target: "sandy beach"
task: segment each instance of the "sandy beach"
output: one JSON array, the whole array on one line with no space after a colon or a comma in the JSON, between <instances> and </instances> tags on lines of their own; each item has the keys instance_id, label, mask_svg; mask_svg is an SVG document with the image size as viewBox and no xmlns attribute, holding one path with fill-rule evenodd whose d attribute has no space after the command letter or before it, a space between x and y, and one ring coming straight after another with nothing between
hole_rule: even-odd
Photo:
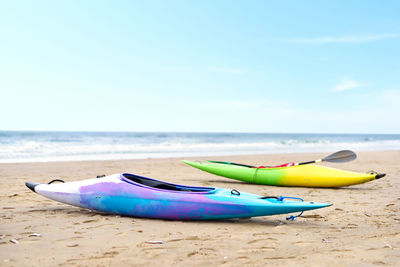
<instances>
[{"instance_id":1,"label":"sandy beach","mask_svg":"<svg viewBox=\"0 0 400 267\"><path fill-rule=\"evenodd\" d=\"M266 186L243 183L212 175L190 167L181 162L182 158L102 161L0 164L0 202L0 266L44 266L67 265L92 266L132 265L137 266L203 266L207 265L242 266L264 266L268 264L276 266L300 265L307 266L369 266L376 265L391 266L400 265L400 167L400 151L382 151L359 152L357 161L341 164L323 164L347 170L364 172L372 170L387 173L385 178L360 185L340 189L294 188ZM68 181L80 180L122 172L128 172L179 184L230 188L262 195L278 195L301 197L308 201L330 202L334 205L327 208L306 212L294 221L285 221L285 215L218 221L170 221L123 217L110 214L103 214L58 203L33 193L23 184L27 181L46 182L58 178ZM325 156L329 153L296 153L298 154L228 156L207 158L259 165L312 160ZM207 159L199 157L190 159Z\"/></svg>"}]
</instances>

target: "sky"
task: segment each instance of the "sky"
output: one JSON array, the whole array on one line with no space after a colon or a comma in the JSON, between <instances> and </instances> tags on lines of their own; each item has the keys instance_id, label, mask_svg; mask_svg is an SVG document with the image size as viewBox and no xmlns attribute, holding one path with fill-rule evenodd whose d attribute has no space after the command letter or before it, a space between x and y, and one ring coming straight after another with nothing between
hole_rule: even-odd
<instances>
[{"instance_id":1,"label":"sky","mask_svg":"<svg viewBox=\"0 0 400 267\"><path fill-rule=\"evenodd\" d=\"M338 133L400 133L400 1L150 1L10 1L0 1L0 130L109 131L235 132Z\"/></svg>"}]
</instances>

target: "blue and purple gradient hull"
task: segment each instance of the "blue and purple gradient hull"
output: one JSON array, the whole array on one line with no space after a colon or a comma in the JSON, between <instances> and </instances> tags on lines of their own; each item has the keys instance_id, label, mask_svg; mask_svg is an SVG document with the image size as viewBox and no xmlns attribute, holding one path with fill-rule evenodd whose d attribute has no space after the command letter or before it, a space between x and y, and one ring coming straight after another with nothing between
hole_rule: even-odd
<instances>
[{"instance_id":1,"label":"blue and purple gradient hull","mask_svg":"<svg viewBox=\"0 0 400 267\"><path fill-rule=\"evenodd\" d=\"M28 187L37 193L54 200L79 207L128 216L177 220L208 220L251 217L298 212L326 207L332 205L325 203L305 202L293 201L271 198L262 198L261 196L219 188L203 187L193 187L173 184L131 174L117 174L98 179L92 179L80 181L55 184L45 184L25 183Z\"/></svg>"}]
</instances>

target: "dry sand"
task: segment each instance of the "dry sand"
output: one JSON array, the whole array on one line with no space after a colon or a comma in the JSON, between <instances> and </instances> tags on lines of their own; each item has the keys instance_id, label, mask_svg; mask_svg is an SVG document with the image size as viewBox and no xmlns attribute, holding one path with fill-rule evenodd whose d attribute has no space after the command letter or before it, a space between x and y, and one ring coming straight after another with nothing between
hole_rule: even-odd
<instances>
[{"instance_id":1,"label":"dry sand","mask_svg":"<svg viewBox=\"0 0 400 267\"><path fill-rule=\"evenodd\" d=\"M263 266L267 264L282 266L293 265L316 266L343 266L400 265L400 151L381 151L377 152L361 152L358 159L350 163L333 165L338 168L362 172L373 170L388 173L385 178L360 185L338 189L298 188L275 187L242 183L206 173L183 164L179 158L135 160L44 163L0 164L0 239L0 266L43 266L66 265L100 266L121 265L149 266L153 265L166 266L172 265L183 266L217 265L236 266ZM334 206L305 213L294 221L286 221L284 215L221 221L195 222L170 221L124 217L93 212L55 202L34 193L24 186L24 181L46 182L57 177L69 181L92 178L100 174L129 172L180 184L232 188L262 195L298 196L310 201L332 202ZM276 164L291 161L306 161L326 156L320 153L297 154L233 156L210 158L252 164ZM162 244L152 244L145 241L162 241ZM31 235L37 233L41 236Z\"/></svg>"}]
</instances>

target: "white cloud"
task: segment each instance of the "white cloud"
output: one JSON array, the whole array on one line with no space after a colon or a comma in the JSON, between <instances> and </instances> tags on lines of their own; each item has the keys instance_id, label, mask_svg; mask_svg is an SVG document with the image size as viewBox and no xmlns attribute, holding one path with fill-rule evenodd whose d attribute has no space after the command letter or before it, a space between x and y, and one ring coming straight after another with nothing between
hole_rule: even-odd
<instances>
[{"instance_id":1,"label":"white cloud","mask_svg":"<svg viewBox=\"0 0 400 267\"><path fill-rule=\"evenodd\" d=\"M357 81L352 80L348 78L344 78L341 82L332 88L332 91L335 92L340 92L345 91L356 88L365 87L371 85L367 83L361 83Z\"/></svg>"},{"instance_id":2,"label":"white cloud","mask_svg":"<svg viewBox=\"0 0 400 267\"><path fill-rule=\"evenodd\" d=\"M239 68L235 68L217 67L213 67L209 69L213 72L228 73L226 74L240 75L245 73L248 71L245 69Z\"/></svg>"},{"instance_id":3,"label":"white cloud","mask_svg":"<svg viewBox=\"0 0 400 267\"><path fill-rule=\"evenodd\" d=\"M366 43L371 42L388 39L399 38L400 34L369 34L365 35L360 35L338 36L328 36L312 37L308 38L306 37L294 38L290 39L291 42L309 44L319 44L342 43Z\"/></svg>"}]
</instances>

